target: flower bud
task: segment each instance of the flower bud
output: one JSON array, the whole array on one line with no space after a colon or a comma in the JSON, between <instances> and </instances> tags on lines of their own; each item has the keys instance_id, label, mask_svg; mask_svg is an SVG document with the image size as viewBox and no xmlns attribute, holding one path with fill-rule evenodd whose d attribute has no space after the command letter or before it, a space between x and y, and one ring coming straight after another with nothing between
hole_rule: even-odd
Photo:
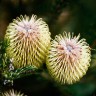
<instances>
[{"instance_id":1,"label":"flower bud","mask_svg":"<svg viewBox=\"0 0 96 96\"><path fill-rule=\"evenodd\" d=\"M19 18L18 16L16 20L15 18L12 23L10 23L8 27L6 32L5 39L6 40L8 41L8 46L6 50L6 52L8 56L11 60L11 58L13 59L13 63L14 67L18 68L23 67L25 67L27 65L33 65L37 67L37 68L41 67L44 62L45 64L45 61L47 49L50 44L50 34L48 26L42 19L42 18L37 19L37 16L36 15L32 15L32 16L33 17L29 18L30 17L25 15L23 18L22 14Z\"/></svg>"},{"instance_id":2,"label":"flower bud","mask_svg":"<svg viewBox=\"0 0 96 96\"><path fill-rule=\"evenodd\" d=\"M2 96L28 96L23 94L19 93L21 92L14 91L13 89L8 91L7 91L3 93L2 92Z\"/></svg>"},{"instance_id":3,"label":"flower bud","mask_svg":"<svg viewBox=\"0 0 96 96\"><path fill-rule=\"evenodd\" d=\"M73 36L73 32L72 34L69 32L70 33L64 32L63 35L57 35L53 41L51 42L51 46L50 46L47 58L46 64L50 74L53 78L54 79L56 79L54 80L61 83L62 84L66 84L64 83L70 84L75 83L73 82L79 81L81 77L86 74L86 70L87 71L90 64L91 58L91 54L89 45L86 43L85 39L83 39L79 40L80 36L79 34L76 38L76 36Z\"/></svg>"}]
</instances>

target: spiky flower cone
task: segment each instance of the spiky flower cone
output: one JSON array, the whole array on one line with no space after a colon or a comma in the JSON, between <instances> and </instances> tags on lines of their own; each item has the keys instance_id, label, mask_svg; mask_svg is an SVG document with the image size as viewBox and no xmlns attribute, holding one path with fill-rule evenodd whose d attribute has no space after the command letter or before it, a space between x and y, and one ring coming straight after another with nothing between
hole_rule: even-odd
<instances>
[{"instance_id":1,"label":"spiky flower cone","mask_svg":"<svg viewBox=\"0 0 96 96\"><path fill-rule=\"evenodd\" d=\"M46 63L47 63L47 67L49 71L49 72L53 78L54 79L58 82L62 83L60 84L66 84L64 83L70 84L75 83L73 82L79 81L80 78L84 75L85 75L87 70L89 66L91 54L89 45L86 43L85 39L83 39L79 40L80 36L79 34L77 37L70 33L64 32L63 35L58 35L54 38L56 39L52 41L49 50Z\"/></svg>"},{"instance_id":2,"label":"spiky flower cone","mask_svg":"<svg viewBox=\"0 0 96 96\"><path fill-rule=\"evenodd\" d=\"M23 67L27 65L34 65L38 68L42 66L42 65L45 61L47 49L48 45L49 47L50 41L50 34L48 26L42 19L42 18L37 19L37 16L36 15L32 15L32 16L33 17L29 18L30 17L25 15L24 18L22 15L16 19L14 19L12 23L10 23L8 27L6 32L5 39L6 40L8 41L9 45L6 51L7 55L11 58L13 59L13 64L16 68L21 67Z\"/></svg>"},{"instance_id":3,"label":"spiky flower cone","mask_svg":"<svg viewBox=\"0 0 96 96\"><path fill-rule=\"evenodd\" d=\"M28 96L23 94L19 93L21 92L14 91L13 89L8 91L7 91L4 93L2 93L2 96Z\"/></svg>"}]
</instances>

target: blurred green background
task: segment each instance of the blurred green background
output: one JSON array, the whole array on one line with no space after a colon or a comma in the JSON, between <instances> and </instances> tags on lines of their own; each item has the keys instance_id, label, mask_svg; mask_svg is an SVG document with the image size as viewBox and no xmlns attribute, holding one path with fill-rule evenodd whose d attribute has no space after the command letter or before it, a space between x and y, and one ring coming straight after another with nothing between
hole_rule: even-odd
<instances>
[{"instance_id":1,"label":"blurred green background","mask_svg":"<svg viewBox=\"0 0 96 96\"><path fill-rule=\"evenodd\" d=\"M76 35L80 33L81 34L81 38L85 38L86 40L89 44L91 48L96 49L96 0L0 0L0 39L3 40L5 33L6 30L9 23L18 16L27 14L26 15L30 16L33 14L35 14L39 17L43 18L43 20L45 20L49 26L52 38L56 35L63 32L63 31L72 32ZM74 84L70 85L60 85L49 78L51 77L47 74L46 73L48 72L41 72L41 74L36 74L29 76L25 77L15 80L13 86L10 86L6 85L3 87L4 89L5 90L13 88L13 89L18 90L24 93L29 96L96 96L96 52L94 49L92 52L92 58L91 65L85 76L78 82Z\"/></svg>"}]
</instances>

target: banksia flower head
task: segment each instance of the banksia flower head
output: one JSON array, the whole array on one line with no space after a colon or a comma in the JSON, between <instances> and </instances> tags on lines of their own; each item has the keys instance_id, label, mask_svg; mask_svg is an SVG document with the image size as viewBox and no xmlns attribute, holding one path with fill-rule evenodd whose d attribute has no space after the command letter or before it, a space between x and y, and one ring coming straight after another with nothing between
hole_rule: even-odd
<instances>
[{"instance_id":1,"label":"banksia flower head","mask_svg":"<svg viewBox=\"0 0 96 96\"><path fill-rule=\"evenodd\" d=\"M64 83L70 84L75 83L73 82L79 81L80 78L84 75L85 75L87 70L89 66L91 54L89 45L86 43L85 39L83 39L79 40L80 36L79 34L76 38L76 36L73 36L73 32L72 34L69 32L70 33L64 32L63 35L57 35L53 41L51 42L51 46L50 46L47 58L46 65L47 63L47 67L49 71L49 72L53 78L54 79L58 82L62 83L60 84L66 84Z\"/></svg>"},{"instance_id":2,"label":"banksia flower head","mask_svg":"<svg viewBox=\"0 0 96 96\"><path fill-rule=\"evenodd\" d=\"M42 19L42 18L37 19L37 16L36 15L32 15L32 16L30 19L29 17L25 15L23 18L22 14L19 18L18 16L16 20L15 18L12 23L10 23L7 29L5 37L5 40L7 40L9 44L6 50L7 55L11 58L13 59L13 63L14 67L18 68L19 67L25 67L27 65L33 65L37 67L38 68L42 66L42 65L45 61L47 49L48 45L49 47L50 41L50 34L48 26Z\"/></svg>"},{"instance_id":3,"label":"banksia flower head","mask_svg":"<svg viewBox=\"0 0 96 96\"><path fill-rule=\"evenodd\" d=\"M28 96L23 94L19 93L21 92L14 91L12 88L12 90L4 92L3 94L2 92L2 96Z\"/></svg>"}]
</instances>

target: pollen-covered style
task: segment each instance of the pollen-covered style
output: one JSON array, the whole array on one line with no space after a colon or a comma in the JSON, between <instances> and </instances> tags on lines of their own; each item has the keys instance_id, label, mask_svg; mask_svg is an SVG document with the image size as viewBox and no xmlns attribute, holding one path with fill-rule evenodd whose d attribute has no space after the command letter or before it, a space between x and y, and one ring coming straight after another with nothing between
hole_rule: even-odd
<instances>
[{"instance_id":1,"label":"pollen-covered style","mask_svg":"<svg viewBox=\"0 0 96 96\"><path fill-rule=\"evenodd\" d=\"M70 84L75 83L73 82L79 81L80 78L84 75L85 75L88 68L90 64L90 62L91 58L90 60L91 55L90 57L91 54L89 45L87 44L85 39L83 39L79 40L80 36L80 34L76 37L77 36L73 36L73 32L72 34L69 32L64 32L63 35L57 35L53 41L51 42L51 46L50 46L48 54L46 64L47 62L47 67L49 71L49 72L53 78L54 79L58 82L62 83L60 84L66 84L64 83Z\"/></svg>"},{"instance_id":2,"label":"pollen-covered style","mask_svg":"<svg viewBox=\"0 0 96 96\"><path fill-rule=\"evenodd\" d=\"M13 89L8 91L7 91L3 93L2 92L2 96L28 96L23 94L19 93L21 92L14 91Z\"/></svg>"},{"instance_id":3,"label":"pollen-covered style","mask_svg":"<svg viewBox=\"0 0 96 96\"><path fill-rule=\"evenodd\" d=\"M10 23L8 27L6 32L5 39L6 40L8 41L8 48L6 50L7 56L8 54L9 58L12 58L13 59L13 63L14 67L18 68L19 67L25 67L27 65L34 65L38 68L42 66L42 65L45 61L47 49L48 45L49 47L50 41L50 34L48 25L42 20L42 18L37 19L37 16L36 15L32 15L31 19L30 17L25 15L25 16L20 15L22 16L15 18L17 19L14 19L12 23Z\"/></svg>"}]
</instances>

